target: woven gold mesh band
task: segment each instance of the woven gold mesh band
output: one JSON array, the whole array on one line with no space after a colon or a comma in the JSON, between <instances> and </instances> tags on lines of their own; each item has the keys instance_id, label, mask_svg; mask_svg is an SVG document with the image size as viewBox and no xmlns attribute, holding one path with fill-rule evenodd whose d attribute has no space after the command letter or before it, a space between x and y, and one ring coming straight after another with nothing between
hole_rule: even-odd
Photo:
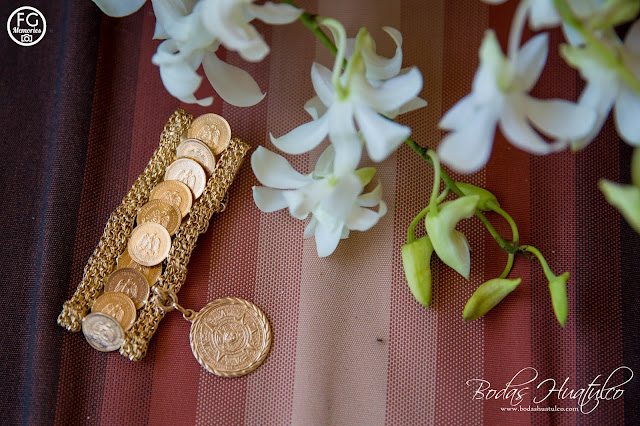
<instances>
[{"instance_id":1,"label":"woven gold mesh band","mask_svg":"<svg viewBox=\"0 0 640 426\"><path fill-rule=\"evenodd\" d=\"M166 167L174 161L181 134L190 126L194 116L179 109L170 118L162 133L159 147L154 153L150 161L116 210L112 212L97 246L84 269L83 277L71 299L65 302L61 313L58 318L58 324L74 332L81 331L82 320L95 300L103 290L105 278L115 269L117 257L126 250L128 240L134 227L138 210L149 201L150 192L163 178ZM187 220L181 226L173 238L171 249L165 263L164 270L155 286L177 293L186 279L187 265L199 235L207 230L211 218L214 213L223 211L226 206L226 194L237 173L242 162L251 147L234 137L227 148L220 156L212 175L208 180L204 193L194 202ZM119 352L132 360L139 360L145 356L149 342L164 315L164 310L149 301L139 312L135 324L125 335L125 341Z\"/></svg>"}]
</instances>

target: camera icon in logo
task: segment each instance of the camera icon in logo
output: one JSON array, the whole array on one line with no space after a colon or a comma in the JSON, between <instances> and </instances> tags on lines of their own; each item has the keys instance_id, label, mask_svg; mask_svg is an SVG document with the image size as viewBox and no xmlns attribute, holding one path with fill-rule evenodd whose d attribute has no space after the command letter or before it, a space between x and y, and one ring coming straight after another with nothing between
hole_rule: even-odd
<instances>
[{"instance_id":1,"label":"camera icon in logo","mask_svg":"<svg viewBox=\"0 0 640 426\"><path fill-rule=\"evenodd\" d=\"M33 42L33 36L30 34L22 34L20 40L23 43L29 43Z\"/></svg>"}]
</instances>

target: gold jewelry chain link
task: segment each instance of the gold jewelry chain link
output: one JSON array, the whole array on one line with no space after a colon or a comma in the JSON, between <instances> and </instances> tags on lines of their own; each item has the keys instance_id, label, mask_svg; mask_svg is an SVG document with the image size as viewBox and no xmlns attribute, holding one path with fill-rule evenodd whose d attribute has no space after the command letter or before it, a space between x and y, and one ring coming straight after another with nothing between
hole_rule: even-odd
<instances>
[{"instance_id":1,"label":"gold jewelry chain link","mask_svg":"<svg viewBox=\"0 0 640 426\"><path fill-rule=\"evenodd\" d=\"M138 210L149 200L151 190L163 179L166 167L174 161L180 137L192 122L193 116L181 109L177 109L164 127L159 147L120 205L112 213L96 248L85 266L83 277L71 299L65 302L57 323L73 332L81 331L82 320L104 288L104 281L114 268L118 257L124 251L134 226ZM207 230L212 215L226 209L228 191L250 146L234 137L227 148L221 155L202 195L193 205L186 223L182 224L172 240L172 245L162 274L152 288L177 294L186 279L187 265L199 235ZM120 353L132 360L141 360L145 355L150 341L165 313L165 309L150 300L139 312L133 327L127 332Z\"/></svg>"}]
</instances>

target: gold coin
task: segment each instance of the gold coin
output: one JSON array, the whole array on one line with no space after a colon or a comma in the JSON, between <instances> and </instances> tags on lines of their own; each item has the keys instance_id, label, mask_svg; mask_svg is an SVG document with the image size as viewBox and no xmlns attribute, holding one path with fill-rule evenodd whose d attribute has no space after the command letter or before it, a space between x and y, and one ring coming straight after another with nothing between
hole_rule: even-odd
<instances>
[{"instance_id":1,"label":"gold coin","mask_svg":"<svg viewBox=\"0 0 640 426\"><path fill-rule=\"evenodd\" d=\"M167 167L164 179L165 181L172 180L177 180L187 185L191 190L196 200L203 192L206 185L206 175L204 169L194 160L186 158L179 158Z\"/></svg>"},{"instance_id":2,"label":"gold coin","mask_svg":"<svg viewBox=\"0 0 640 426\"><path fill-rule=\"evenodd\" d=\"M207 175L211 175L215 167L216 161L211 149L204 143L197 139L190 138L185 140L178 145L176 153L178 158L189 158L199 163L204 169Z\"/></svg>"},{"instance_id":3,"label":"gold coin","mask_svg":"<svg viewBox=\"0 0 640 426\"><path fill-rule=\"evenodd\" d=\"M131 259L127 249L117 258L117 268L131 268L135 269L139 271L144 275L148 282L149 286L151 286L156 283L158 279L162 272L162 268L160 265L149 267L144 266L139 264Z\"/></svg>"},{"instance_id":4,"label":"gold coin","mask_svg":"<svg viewBox=\"0 0 640 426\"><path fill-rule=\"evenodd\" d=\"M208 113L200 116L194 120L189 128L188 133L188 138L195 138L200 140L210 147L214 154L217 155L224 151L230 142L231 136L231 130L227 121L222 117L212 113Z\"/></svg>"},{"instance_id":5,"label":"gold coin","mask_svg":"<svg viewBox=\"0 0 640 426\"><path fill-rule=\"evenodd\" d=\"M264 313L254 304L245 300L237 298L217 299L205 306L195 317L190 333L190 339L192 351L199 363L207 370L217 375L228 377L234 377L247 374L255 370L264 360L268 354L272 341L272 335L270 325Z\"/></svg>"},{"instance_id":6,"label":"gold coin","mask_svg":"<svg viewBox=\"0 0 640 426\"><path fill-rule=\"evenodd\" d=\"M139 225L148 222L152 222L160 224L168 231L170 235L174 235L177 231L181 224L182 215L177 207L171 204L161 200L151 200L141 207L137 216L137 224Z\"/></svg>"},{"instance_id":7,"label":"gold coin","mask_svg":"<svg viewBox=\"0 0 640 426\"><path fill-rule=\"evenodd\" d=\"M82 321L82 331L88 343L94 348L100 351L107 352L116 350L120 348L124 341L124 331L118 321L110 316L98 312L91 313L84 317Z\"/></svg>"},{"instance_id":8,"label":"gold coin","mask_svg":"<svg viewBox=\"0 0 640 426\"><path fill-rule=\"evenodd\" d=\"M145 222L134 229L129 240L127 248L130 256L134 261L144 266L154 266L160 264L167 256L171 247L171 238L167 230L159 224L152 222Z\"/></svg>"},{"instance_id":9,"label":"gold coin","mask_svg":"<svg viewBox=\"0 0 640 426\"><path fill-rule=\"evenodd\" d=\"M96 299L91 308L91 312L98 312L112 317L117 320L125 332L133 326L136 319L136 309L133 300L123 293L119 292L106 292Z\"/></svg>"},{"instance_id":10,"label":"gold coin","mask_svg":"<svg viewBox=\"0 0 640 426\"><path fill-rule=\"evenodd\" d=\"M108 276L105 282L105 292L119 292L129 297L133 302L135 306L135 310L141 308L147 300L149 293L149 285L143 274L138 270L131 268L123 268L121 269L117 269Z\"/></svg>"},{"instance_id":11,"label":"gold coin","mask_svg":"<svg viewBox=\"0 0 640 426\"><path fill-rule=\"evenodd\" d=\"M190 189L183 182L174 180L167 180L160 183L154 187L150 194L150 200L158 199L172 204L178 208L183 218L189 213L193 201L193 197Z\"/></svg>"}]
</instances>

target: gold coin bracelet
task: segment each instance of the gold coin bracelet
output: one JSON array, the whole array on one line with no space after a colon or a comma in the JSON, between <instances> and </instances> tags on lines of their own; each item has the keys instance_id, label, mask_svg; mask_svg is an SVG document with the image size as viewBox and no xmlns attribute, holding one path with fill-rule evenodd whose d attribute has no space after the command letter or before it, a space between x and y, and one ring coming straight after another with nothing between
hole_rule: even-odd
<instances>
[{"instance_id":1,"label":"gold coin bracelet","mask_svg":"<svg viewBox=\"0 0 640 426\"><path fill-rule=\"evenodd\" d=\"M272 340L271 328L265 314L253 303L237 298L219 299L208 304L199 313L178 305L177 293L186 280L187 266L199 234L206 232L212 215L225 209L227 192L250 146L232 137L230 127L225 119L215 114L205 114L194 120L192 116L179 108L172 116L162 132L160 145L122 203L111 215L99 243L84 269L83 278L71 299L65 302L57 323L73 332L82 331L89 345L98 350L107 352L117 350L131 360L137 361L145 357L149 342L165 314L175 308L191 323L190 341L194 356L206 370L224 377L240 376L255 370L268 355Z\"/></svg>"}]
</instances>

